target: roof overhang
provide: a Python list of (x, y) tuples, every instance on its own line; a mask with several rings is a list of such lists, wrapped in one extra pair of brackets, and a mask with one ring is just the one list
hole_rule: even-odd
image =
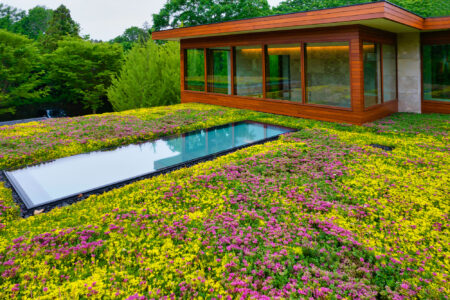
[(326, 9), (255, 18), (180, 28), (155, 32), (151, 35), (154, 40), (177, 40), (204, 37), (229, 35), (249, 33), (312, 28), (359, 24), (395, 33), (440, 30), (446, 30), (450, 29), (450, 16), (435, 18), (424, 18), (388, 2), (381, 1), (377, 2)]

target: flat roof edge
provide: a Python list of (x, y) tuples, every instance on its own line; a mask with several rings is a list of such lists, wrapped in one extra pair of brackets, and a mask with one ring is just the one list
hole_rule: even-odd
[(349, 22), (361, 21), (373, 19), (386, 19), (410, 27), (423, 31), (432, 30), (443, 30), (450, 29), (450, 16), (440, 17), (424, 18), (401, 7), (386, 1), (379, 1), (367, 3), (350, 5), (332, 8), (268, 16), (263, 16), (254, 18), (237, 20), (178, 28), (159, 31), (152, 33), (152, 40), (178, 40), (188, 38), (199, 38), (204, 37), (229, 35), (261, 31), (280, 30), (284, 28), (296, 26), (318, 26), (348, 21)]

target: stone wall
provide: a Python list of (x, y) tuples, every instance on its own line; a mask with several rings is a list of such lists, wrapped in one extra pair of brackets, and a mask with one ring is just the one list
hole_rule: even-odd
[(421, 113), (421, 80), (420, 37), (420, 33), (402, 33), (397, 35), (398, 59), (398, 88), (399, 108), (399, 112), (410, 112)]

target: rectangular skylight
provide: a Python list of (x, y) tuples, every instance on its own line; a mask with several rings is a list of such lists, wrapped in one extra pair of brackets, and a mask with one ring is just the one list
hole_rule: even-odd
[(168, 169), (174, 168), (183, 164), (226, 151), (263, 141), (294, 130), (273, 125), (245, 121), (243, 122), (233, 123), (208, 129), (199, 130), (173, 137), (162, 138), (141, 144), (133, 144), (106, 151), (99, 151), (67, 157), (17, 170), (4, 172), (22, 200), (29, 209), (97, 190), (106, 187)]

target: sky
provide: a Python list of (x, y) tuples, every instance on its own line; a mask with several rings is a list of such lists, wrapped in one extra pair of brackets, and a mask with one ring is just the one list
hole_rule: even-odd
[[(89, 34), (92, 39), (101, 40), (109, 40), (123, 33), (128, 28), (132, 26), (137, 26), (141, 27), (145, 22), (152, 23), (152, 14), (159, 12), (167, 0), (36, 0), (0, 0), (0, 3), (5, 4), (25, 10), (32, 8), (39, 5), (54, 9), (63, 4), (70, 9), (72, 18), (81, 25), (81, 35)], [(268, 0), (269, 4), (273, 6), (278, 4), (282, 0)]]

